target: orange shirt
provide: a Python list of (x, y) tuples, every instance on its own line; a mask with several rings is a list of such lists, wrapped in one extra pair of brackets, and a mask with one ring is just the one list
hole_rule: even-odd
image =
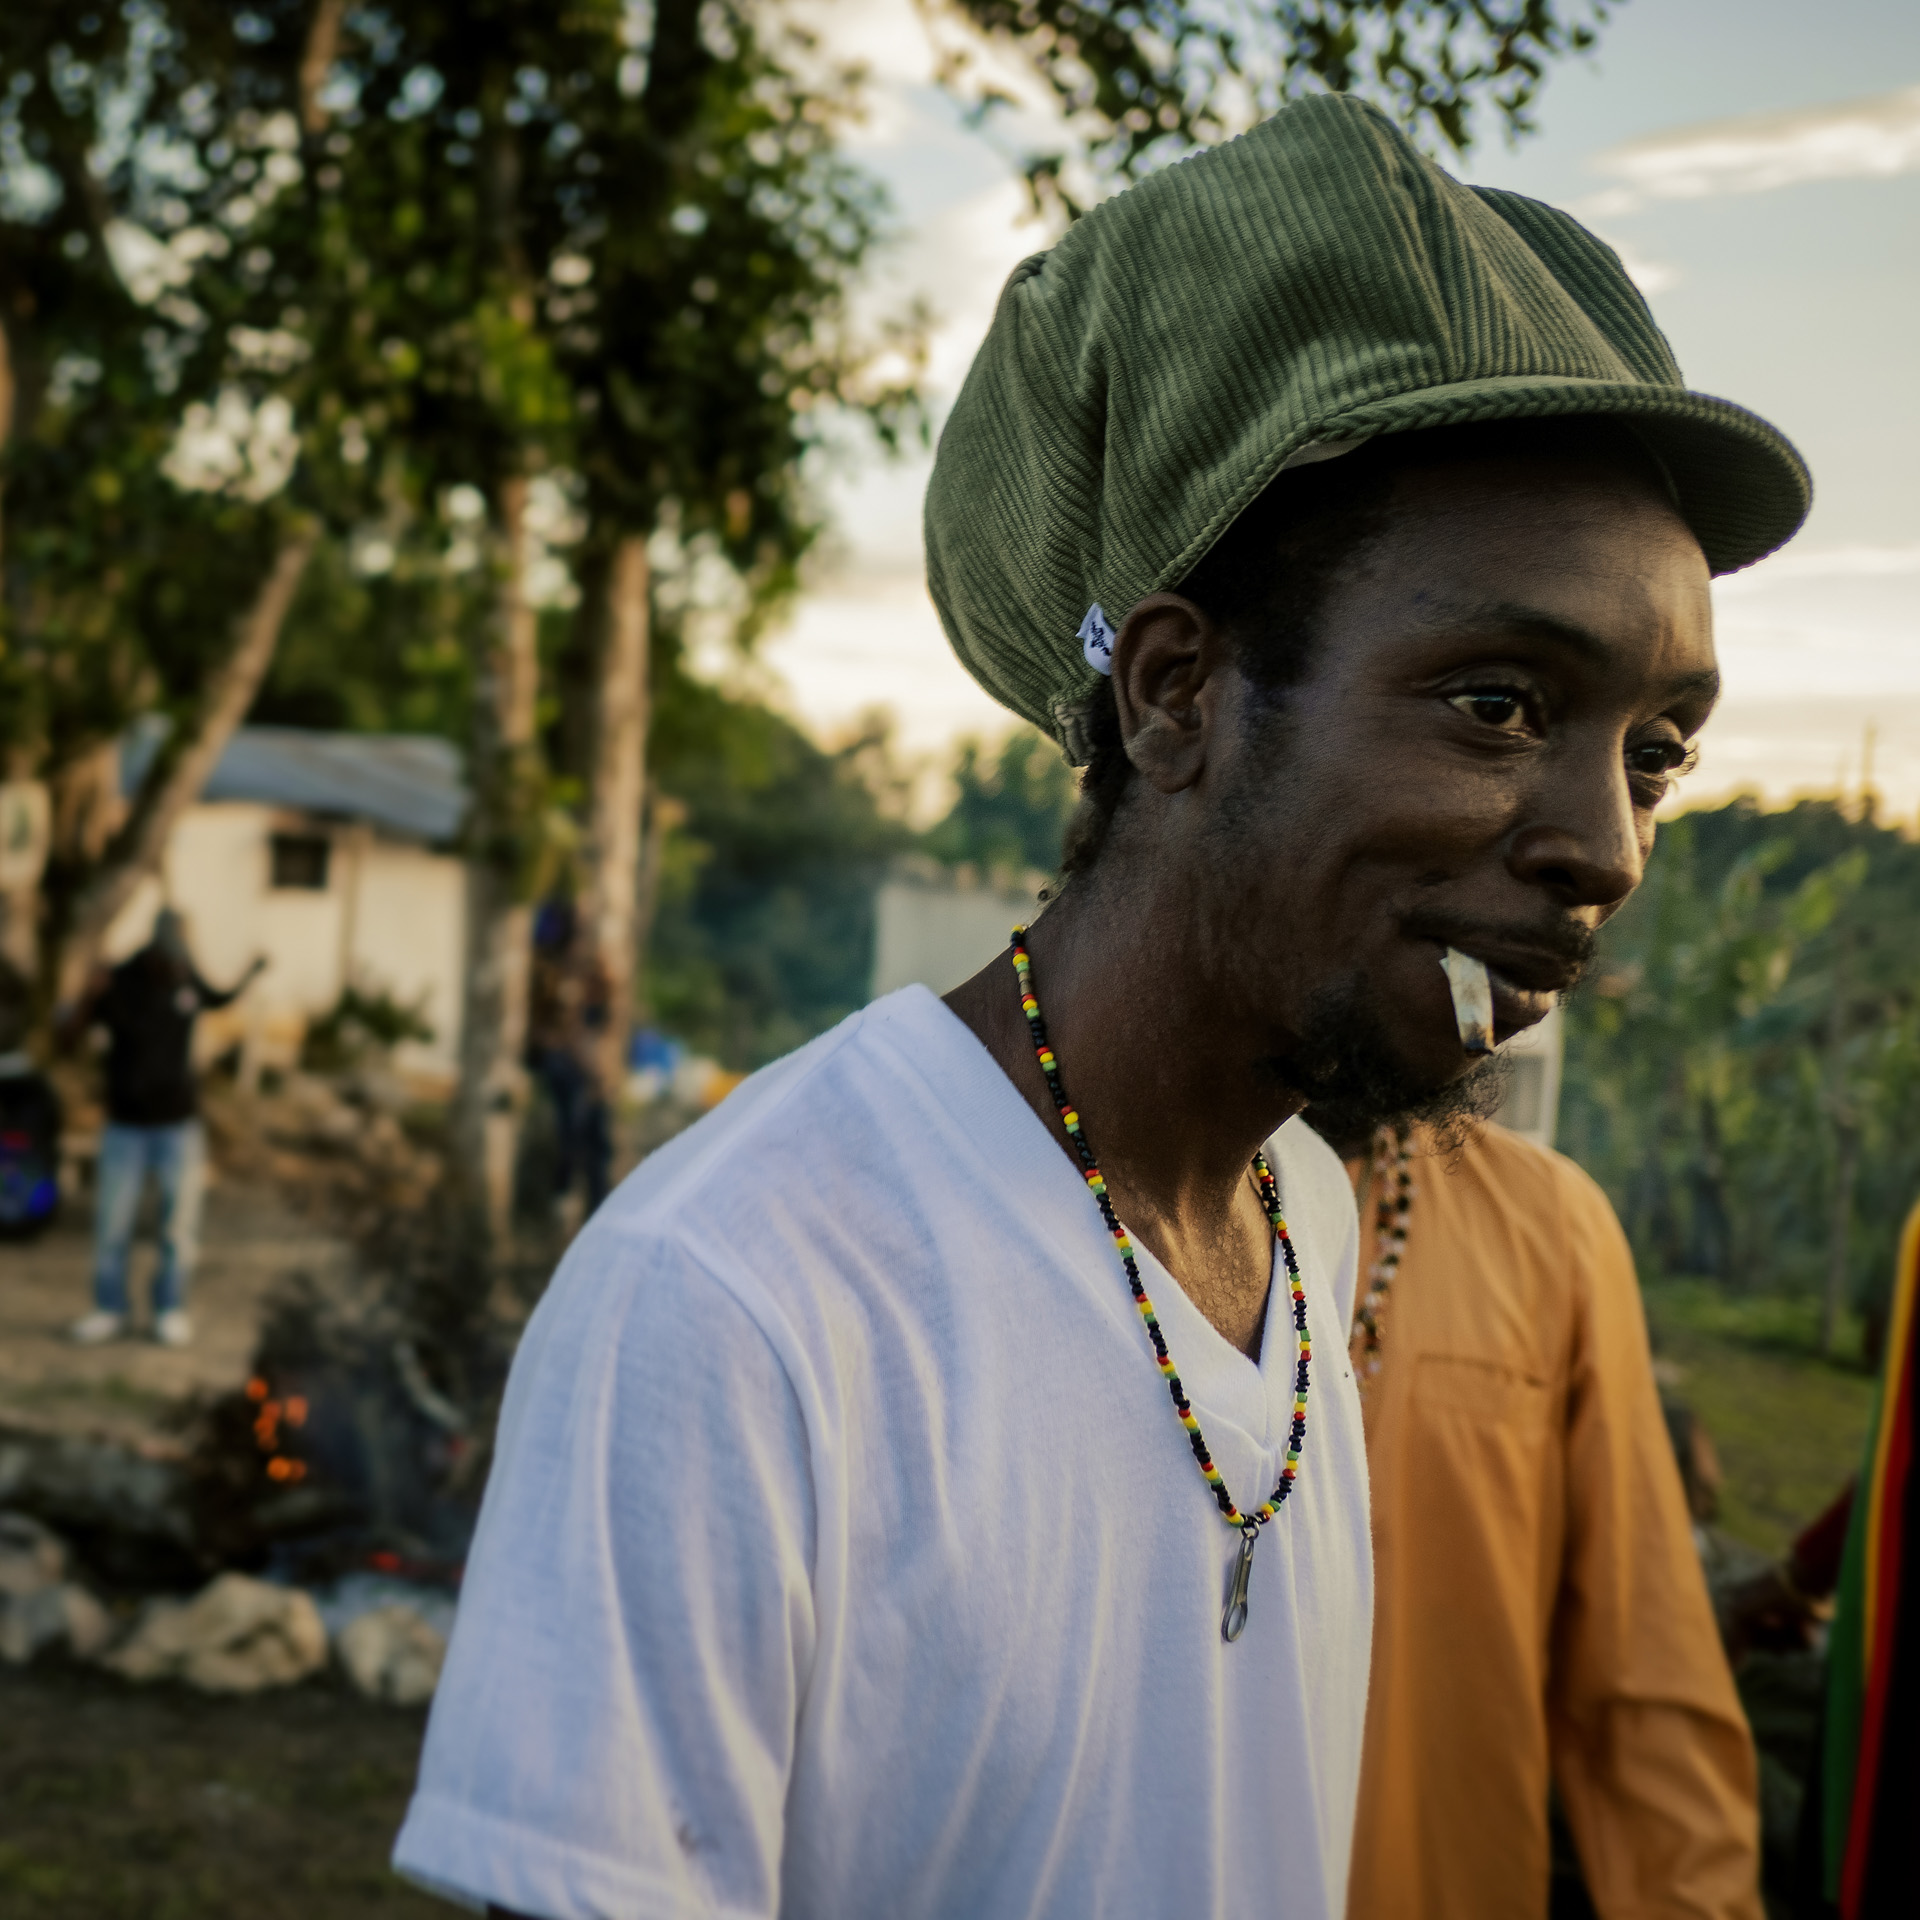
[[(1631, 1255), (1605, 1196), (1573, 1163), (1492, 1126), (1455, 1158), (1416, 1158), (1407, 1250), (1381, 1320), (1381, 1364), (1365, 1395), (1377, 1580), (1373, 1660), (1348, 1920), (1545, 1920), (1549, 1892), (1548, 1787), (1552, 1772), (1603, 1920), (1760, 1920), (1755, 1759), (1713, 1618), (1658, 1400)], [(1362, 1229), (1362, 1291), (1374, 1244), (1370, 1204)]]

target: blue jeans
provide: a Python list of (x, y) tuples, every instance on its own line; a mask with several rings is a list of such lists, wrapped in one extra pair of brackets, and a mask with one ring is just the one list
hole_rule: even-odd
[(198, 1119), (164, 1126), (134, 1126), (108, 1123), (102, 1137), (97, 1170), (94, 1295), (97, 1309), (120, 1314), (128, 1312), (127, 1270), (135, 1222), (147, 1176), (155, 1178), (160, 1200), (158, 1235), (160, 1260), (151, 1291), (154, 1316), (183, 1306), (197, 1256), (205, 1169), (204, 1136)]
[(554, 1111), (556, 1141), (554, 1192), (556, 1199), (571, 1192), (577, 1173), (585, 1183), (587, 1213), (592, 1213), (606, 1197), (610, 1186), (611, 1136), (608, 1106), (593, 1076), (570, 1051), (556, 1048), (535, 1049), (532, 1063), (545, 1088)]

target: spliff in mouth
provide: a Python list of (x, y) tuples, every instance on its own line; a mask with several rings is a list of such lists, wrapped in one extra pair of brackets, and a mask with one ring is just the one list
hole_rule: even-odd
[(1448, 978), (1462, 1048), (1468, 1055), (1488, 1055), (1495, 1049), (1491, 983), (1486, 966), (1480, 960), (1449, 947), (1440, 963)]

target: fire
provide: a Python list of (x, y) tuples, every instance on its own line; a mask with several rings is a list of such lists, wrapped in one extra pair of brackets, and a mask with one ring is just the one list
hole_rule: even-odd
[(295, 1483), (307, 1477), (306, 1464), (283, 1453), (283, 1428), (298, 1428), (305, 1425), (309, 1411), (309, 1402), (300, 1395), (289, 1395), (283, 1400), (272, 1396), (268, 1380), (256, 1375), (248, 1380), (244, 1391), (257, 1410), (251, 1424), (252, 1433), (259, 1450), (269, 1456), (264, 1465), (269, 1478), (277, 1483)]

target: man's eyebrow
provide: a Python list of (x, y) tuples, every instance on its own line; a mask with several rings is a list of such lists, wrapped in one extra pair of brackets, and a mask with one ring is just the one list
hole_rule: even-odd
[[(1508, 633), (1562, 645), (1593, 665), (1604, 665), (1613, 657), (1613, 648), (1601, 635), (1564, 617), (1522, 603), (1500, 602), (1449, 613), (1447, 624), (1455, 626), (1470, 625), (1500, 629)], [(1706, 668), (1676, 678), (1663, 689), (1666, 698), (1673, 701), (1702, 696), (1715, 701), (1721, 690), (1721, 674), (1717, 668)]]
[(1467, 608), (1446, 609), (1442, 617), (1448, 627), (1496, 628), (1508, 633), (1562, 645), (1592, 663), (1601, 665), (1612, 659), (1613, 649), (1605, 639), (1586, 627), (1545, 610), (1513, 602), (1495, 602)]

